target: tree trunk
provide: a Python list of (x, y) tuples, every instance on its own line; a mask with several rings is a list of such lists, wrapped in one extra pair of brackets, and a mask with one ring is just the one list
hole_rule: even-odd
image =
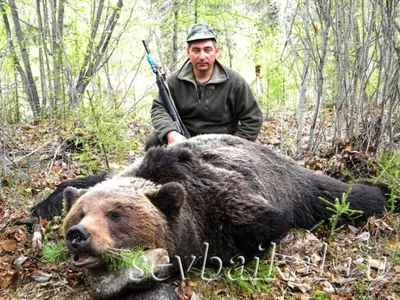
[(303, 49), (304, 47), (303, 56), (303, 67), (302, 72), (300, 76), (301, 82), (299, 91), (298, 96), (298, 101), (296, 113), (297, 127), (296, 148), (296, 156), (299, 156), (301, 153), (302, 140), (304, 129), (304, 115), (306, 99), (306, 95), (307, 89), (309, 82), (309, 73), (311, 52), (312, 46), (310, 34), (311, 22), (310, 23), (309, 12), (310, 11), (309, 4), (309, 0), (306, 0), (305, 3), (306, 10), (303, 16), (305, 37), (303, 40)]
[(329, 16), (330, 8), (327, 6), (330, 6), (330, 1), (318, 0), (317, 6), (317, 10), (321, 25), (325, 28), (322, 29), (322, 34), (321, 53), (319, 53), (319, 59), (317, 63), (317, 92), (316, 103), (313, 118), (311, 122), (310, 128), (308, 148), (311, 149), (313, 145), (315, 138), (315, 129), (320, 112), (321, 106), (323, 102), (325, 77), (324, 79), (324, 70), (325, 66), (328, 47), (328, 41), (331, 24), (330, 23), (330, 14)]
[[(49, 43), (51, 46), (51, 43), (47, 40), (51, 39), (49, 19), (50, 20), (47, 4), (47, 0), (43, 1), (44, 0), (37, 0), (38, 3), (42, 3), (42, 14), (39, 10), (38, 13), (44, 16), (41, 19), (42, 29), (38, 28), (41, 32), (41, 46), (43, 49), (45, 60), (45, 72), (47, 73), (47, 77), (43, 78), (46, 80), (46, 85), (49, 89), (41, 92), (47, 95), (46, 97), (52, 109), (54, 109), (54, 105), (55, 101), (54, 99), (55, 95), (53, 83), (52, 73), (50, 65), (50, 58), (52, 54), (48, 47)], [(40, 9), (40, 4), (36, 6)]]
[(178, 37), (179, 31), (178, 33), (179, 25), (179, 15), (180, 5), (179, 0), (175, 0), (173, 1), (174, 17), (173, 26), (172, 47), (172, 55), (171, 59), (170, 72), (175, 71), (178, 63)]
[(36, 10), (38, 21), (39, 50), (39, 57), (40, 77), (40, 81), (42, 93), (41, 95), (42, 97), (42, 107), (44, 110), (47, 105), (47, 97), (46, 70), (45, 66), (47, 58), (45, 46), (44, 39), (45, 34), (44, 34), (42, 17), (40, 5), (41, 1), (40, 0), (36, 0)]
[(111, 15), (99, 41), (96, 45), (96, 48), (94, 43), (103, 10), (104, 0), (101, 0), (97, 11), (88, 47), (76, 86), (75, 91), (76, 93), (72, 105), (76, 106), (83, 95), (89, 83), (93, 76), (98, 70), (100, 65), (103, 61), (104, 55), (109, 45), (110, 40), (120, 15), (120, 11), (123, 5), (122, 0), (119, 0), (116, 5), (112, 8), (113, 12)]
[(194, 24), (197, 24), (198, 20), (198, 0), (194, 0)]
[(54, 100), (53, 107), (55, 108), (60, 105), (60, 100), (64, 99), (63, 84), (62, 80), (63, 62), (63, 54), (61, 46), (61, 42), (63, 39), (63, 30), (64, 8), (64, 4), (65, 0), (50, 0), (51, 16), (51, 46), (53, 69), (53, 74)]
[[(23, 63), (25, 70), (21, 73), (22, 67), (18, 67), (19, 63), (20, 62), (16, 63), (17, 68), (21, 68), (20, 73), (27, 92), (28, 99), (32, 112), (34, 119), (38, 119), (41, 115), (41, 110), (39, 98), (35, 82), (33, 76), (30, 64), (29, 55), (26, 46), (25, 40), (20, 23), (18, 14), (18, 10), (14, 1), (15, 0), (9, 0), (9, 4), (14, 25), (15, 33), (18, 41)], [(4, 1), (1, 4), (4, 15), (3, 18), (6, 18), (4, 11)], [(11, 30), (10, 32), (9, 38), (11, 38)], [(21, 74), (24, 73), (24, 75)]]

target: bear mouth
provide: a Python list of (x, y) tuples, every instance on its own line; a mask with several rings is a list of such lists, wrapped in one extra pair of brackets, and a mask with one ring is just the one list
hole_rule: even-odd
[(75, 267), (84, 268), (92, 268), (97, 266), (101, 264), (101, 259), (100, 257), (91, 255), (87, 253), (77, 253), (72, 255), (72, 263)]

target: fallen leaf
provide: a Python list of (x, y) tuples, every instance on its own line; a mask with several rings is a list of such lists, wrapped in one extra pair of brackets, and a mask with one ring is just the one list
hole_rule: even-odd
[(307, 291), (311, 290), (311, 286), (306, 284), (294, 283), (296, 282), (289, 281), (288, 284), (289, 287), (295, 290), (297, 290), (303, 293), (304, 295)]
[(369, 262), (370, 266), (375, 269), (380, 270), (380, 271), (385, 270), (386, 266), (386, 265), (385, 261), (373, 259), (370, 259)]
[(0, 286), (2, 289), (6, 289), (9, 285), (11, 282), (15, 271), (11, 270), (8, 270), (8, 271), (1, 273), (0, 274)]
[(322, 259), (322, 257), (315, 253), (314, 252), (311, 256), (311, 261), (314, 265), (315, 264), (319, 263)]
[(350, 152), (352, 150), (352, 146), (351, 145), (347, 145), (344, 149), (344, 151)]
[(357, 258), (355, 261), (354, 259), (354, 264), (359, 265), (360, 265), (364, 262), (364, 258), (362, 257)]
[(394, 265), (394, 269), (396, 273), (400, 273), (400, 265), (396, 265), (395, 267)]
[(198, 294), (194, 292), (193, 292), (190, 299), (193, 300), (200, 300), (204, 298)]
[(323, 284), (324, 287), (323, 288), (324, 291), (330, 294), (334, 293), (335, 291), (335, 289), (332, 284), (327, 281), (326, 280)]
[(355, 234), (359, 232), (359, 229), (356, 227), (349, 225), (348, 226), (349, 230), (353, 233)]
[(229, 292), (227, 288), (219, 288), (217, 289), (216, 289), (214, 293), (216, 294), (214, 295), (219, 295), (219, 296), (228, 294), (228, 292)]
[(390, 298), (387, 299), (395, 300), (399, 300), (400, 298), (400, 296), (398, 294), (394, 293), (393, 293)]
[(9, 264), (3, 261), (0, 261), (0, 271), (3, 270), (9, 269)]
[(14, 236), (15, 238), (18, 242), (25, 242), (27, 239), (26, 233), (23, 230), (19, 229), (15, 232)]
[(12, 252), (16, 250), (17, 248), (17, 244), (15, 240), (2, 240), (4, 241), (0, 241), (0, 250), (3, 250), (8, 252)]
[(43, 227), (45, 227), (47, 224), (47, 220), (46, 219), (42, 219), (41, 217), (40, 221), (40, 225)]
[(34, 274), (33, 273), (32, 277), (35, 281), (40, 282), (45, 282), (49, 281), (52, 277), (52, 276), (53, 275), (42, 272), (38, 272)]
[(292, 295), (296, 298), (294, 299), (305, 300), (311, 299), (310, 295), (308, 294), (303, 294), (305, 293), (301, 294), (299, 293), (295, 293)]
[(306, 275), (309, 273), (309, 268), (305, 267), (301, 268), (296, 269), (296, 272), (297, 274)]
[(399, 237), (395, 236), (389, 240), (389, 242), (391, 245), (396, 246), (399, 242), (398, 238)]
[(355, 237), (357, 238), (354, 238), (358, 241), (363, 242), (368, 241), (370, 238), (370, 233), (368, 232), (364, 232), (362, 233)]
[(194, 281), (192, 281), (190, 280), (188, 284), (190, 287), (196, 287), (197, 285), (198, 284)]
[(71, 273), (69, 274), (68, 274), (66, 278), (67, 282), (71, 282), (76, 281), (80, 278), (79, 277), (76, 273)]
[(24, 256), (22, 256), (18, 258), (14, 261), (14, 265), (20, 266), (25, 263), (28, 259), (28, 257)]

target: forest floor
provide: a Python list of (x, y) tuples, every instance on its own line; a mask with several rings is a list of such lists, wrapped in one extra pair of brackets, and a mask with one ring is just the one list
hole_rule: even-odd
[[(400, 215), (388, 213), (381, 218), (371, 218), (363, 227), (344, 226), (337, 230), (324, 226), (312, 231), (304, 230), (292, 230), (260, 264), (256, 273), (254, 264), (247, 268), (241, 279), (229, 280), (226, 275), (214, 280), (203, 280), (196, 271), (184, 280), (176, 279), (170, 282), (181, 299), (390, 299), (400, 299)], [(55, 265), (46, 261), (31, 247), (32, 227), (25, 224), (18, 225), (18, 220), (30, 218), (29, 208), (36, 202), (49, 194), (57, 184), (67, 179), (85, 174), (84, 167), (75, 161), (71, 155), (75, 147), (66, 147), (65, 136), (62, 129), (46, 122), (7, 127), (7, 142), (4, 148), (13, 162), (6, 165), (7, 174), (0, 179), (0, 300), (7, 299), (93, 299), (83, 270), (74, 268), (67, 262)], [(376, 158), (349, 142), (331, 150), (328, 146), (323, 150), (297, 158), (304, 166), (343, 180), (375, 176)], [(268, 121), (263, 129), (258, 142), (293, 156), (291, 147), (282, 147), (283, 137), (280, 123), (277, 119)], [(61, 238), (56, 234), (51, 236), (50, 232), (58, 232), (59, 224), (41, 220), (47, 240)], [(126, 165), (135, 157), (144, 153), (139, 149), (119, 164)], [(142, 133), (146, 134), (150, 128), (144, 124)], [(206, 277), (213, 278), (212, 271)]]

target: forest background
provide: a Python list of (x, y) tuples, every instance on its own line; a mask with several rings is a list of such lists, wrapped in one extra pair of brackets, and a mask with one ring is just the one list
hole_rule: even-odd
[[(344, 144), (378, 160), (383, 157), (389, 162), (385, 170), (393, 170), (389, 184), (395, 191), (399, 187), (400, 162), (399, 153), (400, 131), (400, 0), (306, 0), (302, 1), (254, 0), (241, 1), (213, 0), (128, 1), (116, 0), (79, 1), (75, 0), (0, 0), (0, 162), (2, 175), (0, 201), (14, 213), (20, 198), (29, 198), (27, 205), (47, 186), (77, 175), (84, 175), (119, 167), (143, 150), (143, 142), (150, 129), (150, 109), (152, 100), (157, 94), (154, 75), (146, 61), (142, 40), (146, 41), (153, 57), (166, 75), (179, 68), (186, 59), (186, 37), (191, 25), (198, 23), (208, 23), (218, 35), (218, 44), (221, 49), (220, 61), (243, 74), (253, 89), (266, 118), (259, 140), (297, 159), (303, 159), (322, 149), (333, 149), (337, 154)], [(37, 162), (46, 162), (43, 169), (38, 168)], [(25, 186), (27, 178), (34, 187)], [(2, 216), (7, 209), (0, 209)], [(66, 151), (74, 152), (71, 157)]]
[[(185, 38), (191, 25), (202, 22), (210, 24), (218, 35), (218, 42), (221, 49), (221, 61), (242, 73), (251, 85), (263, 109), (267, 120), (275, 109), (286, 111), (296, 116), (293, 124), (286, 124), (284, 131), (294, 130), (296, 138), (292, 141), (297, 153), (303, 148), (310, 149), (317, 147), (327, 127), (332, 126), (333, 134), (329, 136), (330, 142), (360, 137), (362, 143), (375, 151), (383, 150), (394, 151), (394, 142), (400, 138), (399, 105), (399, 78), (400, 40), (399, 1), (332, 1), (228, 1), (224, 0), (202, 1), (108, 1), (26, 1), (2, 0), (0, 4), (2, 19), (0, 23), (1, 44), (0, 77), (0, 119), (3, 130), (7, 125), (50, 117), (63, 125), (78, 119), (83, 127), (95, 119), (102, 122), (111, 121), (110, 136), (119, 137), (116, 133), (125, 121), (139, 115), (148, 119), (151, 101), (157, 92), (153, 76), (145, 60), (142, 40), (146, 40), (155, 60), (167, 75), (178, 68), (186, 58)], [(334, 117), (328, 122), (323, 113), (329, 109)], [(108, 140), (106, 147), (115, 144)]]

